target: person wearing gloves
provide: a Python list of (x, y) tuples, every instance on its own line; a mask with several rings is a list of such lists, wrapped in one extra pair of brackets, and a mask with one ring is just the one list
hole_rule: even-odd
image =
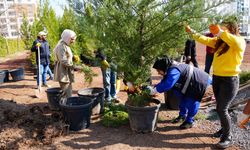
[(100, 48), (98, 48), (95, 52), (96, 58), (99, 58), (101, 61), (101, 68), (103, 79), (103, 84), (105, 91), (105, 100), (107, 103), (111, 103), (111, 101), (118, 102), (119, 102), (119, 99), (117, 97), (116, 86), (117, 72), (115, 70), (116, 65), (115, 65), (112, 63), (109, 64), (106, 57), (103, 52), (104, 50)]
[(156, 93), (160, 93), (165, 92), (171, 89), (173, 90), (175, 94), (179, 97), (180, 101), (179, 106), (180, 111), (179, 112), (179, 116), (172, 121), (172, 123), (177, 123), (182, 122), (179, 128), (183, 129), (192, 128), (194, 123), (194, 117), (198, 112), (201, 100), (208, 86), (211, 85), (212, 81), (211, 77), (204, 71), (192, 66), (193, 65), (172, 63), (170, 59), (166, 55), (165, 57), (159, 58), (154, 62), (153, 68), (156, 69), (159, 75), (163, 76), (163, 79), (153, 88), (149, 86), (150, 95), (155, 95)]
[(239, 113), (237, 117), (237, 120), (239, 127), (245, 129), (248, 122), (249, 124), (250, 120), (250, 99), (249, 99), (243, 110), (243, 112)]
[(228, 20), (224, 20), (221, 25), (215, 24), (211, 24), (209, 27), (210, 32), (216, 37), (211, 38), (207, 37), (195, 32), (196, 31), (192, 29), (187, 24), (186, 28), (186, 32), (190, 33), (195, 40), (201, 43), (210, 47), (214, 48), (215, 54), (214, 52), (214, 57), (212, 65), (213, 69), (213, 91), (215, 96), (216, 102), (216, 109), (219, 116), (221, 125), (221, 129), (213, 135), (216, 137), (220, 137), (220, 141), (217, 145), (218, 148), (226, 148), (232, 145), (231, 123), (231, 119), (228, 113), (228, 109), (230, 104), (234, 99), (236, 95), (239, 88), (239, 78), (238, 76), (240, 72), (240, 66), (242, 62), (244, 53), (246, 46), (245, 40), (239, 34), (239, 30), (238, 25), (236, 21)]
[[(36, 52), (36, 63), (38, 66), (38, 46), (40, 49), (40, 67), (36, 66), (38, 67), (36, 68), (40, 68), (40, 74), (42, 81), (42, 86), (46, 87), (50, 87), (49, 86), (47, 83), (46, 78), (47, 73), (50, 69), (49, 67), (50, 61), (50, 46), (46, 38), (47, 33), (43, 32), (45, 31), (40, 31), (42, 32), (39, 32), (37, 38), (33, 43), (31, 50), (32, 52)], [(39, 77), (37, 77), (37, 87), (40, 83), (41, 82)], [(39, 75), (39, 73), (36, 74)], [(39, 71), (38, 69), (36, 70)]]
[(74, 69), (76, 69), (76, 68), (73, 64), (73, 55), (70, 47), (69, 46), (76, 41), (76, 34), (74, 31), (67, 29), (66, 29), (62, 32), (61, 37), (61, 41), (60, 39), (54, 50), (55, 58), (54, 77), (54, 81), (58, 81), (61, 89), (62, 89), (63, 93), (62, 94), (62, 98), (65, 99), (72, 96), (72, 82), (74, 82)]

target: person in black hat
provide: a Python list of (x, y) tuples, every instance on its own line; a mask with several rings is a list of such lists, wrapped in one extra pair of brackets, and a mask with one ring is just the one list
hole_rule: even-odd
[(208, 86), (211, 85), (212, 81), (211, 77), (204, 71), (190, 65), (186, 64), (182, 64), (172, 63), (170, 59), (166, 55), (166, 57), (159, 58), (154, 62), (153, 68), (156, 69), (159, 75), (163, 76), (163, 78), (154, 88), (152, 87), (149, 88), (151, 96), (157, 94), (155, 93), (160, 93), (165, 92), (171, 89), (175, 92), (174, 93), (180, 98), (179, 110), (180, 108), (179, 116), (172, 121), (172, 123), (177, 123), (182, 122), (179, 128), (183, 129), (192, 128), (194, 121), (194, 117), (197, 113), (200, 105), (200, 102)]

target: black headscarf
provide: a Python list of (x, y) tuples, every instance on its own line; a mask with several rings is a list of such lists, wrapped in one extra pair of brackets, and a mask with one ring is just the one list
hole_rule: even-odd
[(165, 72), (168, 70), (168, 69), (172, 64), (171, 60), (166, 56), (160, 58), (159, 59), (158, 57), (153, 66), (154, 70), (155, 69), (161, 70)]

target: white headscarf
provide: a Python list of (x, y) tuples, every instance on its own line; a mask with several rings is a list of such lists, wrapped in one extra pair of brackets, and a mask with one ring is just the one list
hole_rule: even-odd
[(66, 29), (62, 32), (61, 37), (61, 38), (68, 46), (70, 43), (71, 38), (75, 38), (74, 39), (76, 38), (76, 33), (74, 31), (67, 29)]
[[(70, 44), (71, 38), (76, 38), (76, 33), (74, 31), (67, 29), (66, 29), (62, 32), (61, 37), (61, 38), (54, 49), (54, 51), (53, 49), (55, 55), (56, 56), (58, 49), (58, 48), (61, 44), (62, 41), (66, 43), (67, 46), (71, 45)], [(55, 57), (55, 61), (59, 60)], [(70, 49), (70, 51), (72, 56), (72, 53)], [(69, 47), (67, 48), (71, 49)]]

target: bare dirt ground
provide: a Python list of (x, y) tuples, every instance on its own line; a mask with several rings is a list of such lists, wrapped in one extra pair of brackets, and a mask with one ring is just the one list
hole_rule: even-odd
[[(92, 117), (90, 128), (75, 132), (66, 130), (66, 126), (61, 120), (61, 114), (58, 112), (53, 112), (49, 110), (45, 89), (42, 93), (42, 99), (34, 98), (36, 83), (27, 58), (30, 53), (26, 52), (15, 57), (14, 57), (0, 61), (0, 69), (12, 69), (21, 67), (25, 67), (25, 79), (17, 82), (8, 82), (0, 85), (0, 149), (19, 149), (23, 150), (30, 149), (93, 149), (112, 149), (116, 150), (121, 149), (139, 149), (137, 150), (146, 149), (216, 149), (215, 144), (220, 140), (211, 137), (216, 130), (215, 124), (207, 120), (203, 121), (197, 121), (195, 127), (185, 130), (179, 130), (179, 124), (171, 124), (170, 121), (177, 116), (178, 111), (168, 110), (165, 107), (161, 108), (159, 115), (159, 119), (156, 131), (148, 134), (140, 134), (131, 131), (129, 125), (118, 127), (120, 128), (108, 128), (103, 126), (100, 122), (100, 116)], [(90, 87), (102, 87), (102, 78), (100, 68), (92, 68), (98, 75), (89, 86), (84, 83), (84, 75), (80, 73), (76, 72), (76, 81), (73, 85), (73, 92), (75, 96), (79, 89)], [(124, 91), (119, 91), (118, 97), (122, 100), (122, 103), (126, 102), (127, 96)], [(153, 82), (156, 83), (161, 79), (153, 72)], [(48, 81), (48, 84), (52, 85), (52, 87), (58, 87), (58, 83), (52, 81)], [(157, 96), (164, 104), (164, 95), (161, 94)], [(240, 149), (235, 145), (227, 149)], [(120, 88), (123, 89), (123, 84)]]

